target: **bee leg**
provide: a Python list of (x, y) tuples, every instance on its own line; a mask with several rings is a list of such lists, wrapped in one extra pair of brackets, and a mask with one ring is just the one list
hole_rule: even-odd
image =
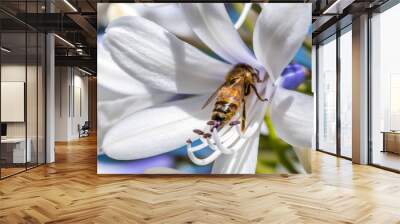
[(254, 74), (254, 76), (256, 80), (258, 83), (261, 83), (265, 80), (261, 80), (258, 73), (256, 74)]
[(263, 99), (259, 94), (256, 87), (252, 84), (250, 84), (251, 87), (254, 91), (258, 99), (264, 102), (264, 101), (268, 101), (268, 99), (267, 98)]
[(243, 103), (242, 108), (243, 106), (242, 111), (241, 120), (242, 118), (241, 127), (241, 131), (243, 132), (245, 128), (246, 124), (246, 102), (244, 98), (242, 100)]
[(248, 96), (250, 94), (250, 90), (251, 90), (249, 85), (247, 83), (244, 88), (244, 96)]
[(261, 80), (258, 73), (254, 75), (256, 79), (256, 80), (258, 83), (262, 83), (268, 80), (269, 76), (270, 75), (266, 72), (264, 76), (263, 80)]
[(267, 81), (269, 77), (269, 75), (267, 71), (264, 75), (264, 79), (261, 81), (263, 82)]

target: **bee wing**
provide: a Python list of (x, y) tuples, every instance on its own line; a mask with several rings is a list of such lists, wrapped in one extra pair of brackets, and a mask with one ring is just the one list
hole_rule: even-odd
[(216, 96), (220, 89), (226, 85), (226, 82), (225, 82), (220, 86), (219, 86), (207, 100), (204, 105), (203, 105), (201, 109), (204, 109)]

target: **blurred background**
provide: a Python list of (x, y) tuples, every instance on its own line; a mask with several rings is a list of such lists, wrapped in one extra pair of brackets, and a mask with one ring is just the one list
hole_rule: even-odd
[[(113, 20), (122, 16), (142, 16), (155, 22), (164, 27), (181, 39), (195, 46), (204, 52), (216, 58), (219, 58), (213, 52), (198, 40), (182, 19), (179, 9), (174, 4), (166, 6), (165, 4), (155, 3), (105, 3), (98, 4), (97, 29), (97, 37), (98, 46), (102, 46), (102, 41), (103, 35), (108, 24)], [(284, 173), (303, 173), (310, 168), (308, 163), (309, 159), (300, 156), (300, 160), (293, 147), (282, 140), (277, 136), (267, 113), (265, 116), (265, 122), (261, 130), (258, 159), (256, 173), (261, 174)], [(180, 172), (185, 173), (207, 174), (211, 173), (212, 164), (205, 166), (198, 166), (192, 163), (187, 156), (186, 150), (186, 146), (184, 146), (164, 154), (149, 158), (131, 161), (124, 161), (114, 160), (103, 154), (98, 154), (98, 173), (110, 174), (115, 173), (121, 174), (143, 173), (147, 170), (154, 167), (166, 167), (176, 169)], [(284, 70), (282, 74), (282, 86), (287, 89), (298, 91), (312, 96), (311, 87), (311, 26), (310, 31), (303, 44), (296, 54), (292, 61)], [(241, 36), (250, 49), (252, 49), (252, 35), (255, 23), (261, 10), (258, 4), (252, 4), (252, 8), (242, 26), (238, 29)], [(227, 3), (225, 6), (233, 23), (237, 21), (244, 7), (244, 3)], [(200, 157), (204, 157), (211, 153), (211, 150), (204, 149), (196, 153)], [(305, 163), (307, 167), (301, 165)], [(99, 53), (98, 57), (102, 57)]]

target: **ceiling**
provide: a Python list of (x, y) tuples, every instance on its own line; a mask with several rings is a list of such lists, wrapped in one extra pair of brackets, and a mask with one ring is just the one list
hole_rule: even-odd
[[(27, 34), (28, 45), (25, 44), (25, 31), (37, 33), (48, 32), (52, 32), (56, 33), (55, 43), (56, 65), (61, 65), (78, 66), (91, 72), (96, 74), (96, 29), (97, 25), (96, 14), (96, 0), (48, 0), (46, 5), (46, 0), (0, 0), (0, 24), (3, 35), (2, 45), (13, 50), (6, 55), (9, 60), (22, 60), (26, 54), (28, 59), (36, 56), (37, 47), (29, 43), (34, 35)], [(24, 46), (27, 46), (27, 53)]]
[(384, 4), (391, 0), (318, 0), (313, 2), (313, 42), (314, 44), (318, 43), (332, 35), (339, 29), (342, 29), (352, 23), (353, 17), (356, 17), (363, 13), (370, 12), (375, 12), (375, 10)]

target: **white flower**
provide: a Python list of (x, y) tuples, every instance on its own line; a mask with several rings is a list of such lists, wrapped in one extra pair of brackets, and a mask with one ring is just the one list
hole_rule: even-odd
[[(188, 137), (193, 139), (200, 138), (191, 130), (204, 127), (211, 115), (212, 104), (201, 111), (201, 107), (212, 92), (222, 83), (227, 72), (237, 63), (246, 63), (258, 69), (261, 74), (269, 73), (269, 81), (257, 85), (258, 91), (269, 100), (271, 119), (278, 135), (287, 142), (299, 148), (310, 148), (313, 129), (313, 98), (303, 94), (281, 88), (277, 84), (281, 72), (294, 56), (306, 36), (311, 20), (311, 4), (263, 4), (263, 8), (257, 20), (253, 37), (254, 55), (247, 47), (241, 39), (234, 27), (223, 4), (181, 4), (187, 21), (194, 32), (203, 42), (226, 62), (219, 61), (203, 53), (194, 47), (182, 41), (159, 25), (142, 17), (126, 17), (115, 20), (106, 30), (105, 45), (122, 73), (142, 82), (148, 91), (146, 96), (152, 99), (161, 92), (168, 94), (193, 94), (194, 96), (162, 103), (154, 102), (152, 107), (143, 107), (121, 118), (116, 118), (109, 130), (104, 136), (102, 148), (107, 155), (115, 159), (124, 160), (140, 159), (164, 153), (182, 146)], [(212, 173), (254, 173), (257, 161), (258, 145), (260, 129), (268, 104), (258, 101), (253, 92), (247, 99), (247, 127), (243, 135), (227, 125), (218, 132), (213, 133), (213, 138), (208, 141), (202, 138), (203, 146), (209, 146), (215, 150), (214, 154), (204, 160), (189, 155), (193, 161), (200, 163), (214, 161)], [(123, 104), (112, 109), (117, 111), (131, 105)], [(128, 87), (122, 85), (118, 88), (130, 91)], [(202, 147), (188, 149), (194, 152)]]
[(169, 31), (181, 37), (193, 38), (195, 36), (191, 29), (185, 21), (184, 15), (181, 9), (178, 4), (168, 3), (134, 3), (136, 4), (128, 3), (114, 3), (109, 6), (107, 13), (107, 17), (110, 22), (123, 16), (140, 16), (147, 19), (152, 21), (163, 27)]
[[(140, 16), (147, 19), (152, 21), (163, 27), (169, 31), (181, 37), (185, 37), (192, 38), (195, 36), (189, 25), (186, 23), (184, 14), (178, 4), (172, 3), (137, 3), (133, 4), (129, 3), (124, 3), (104, 4), (100, 3), (99, 6), (103, 6), (102, 9), (105, 5), (109, 6), (107, 9), (107, 14), (106, 18), (110, 21), (114, 20), (122, 16)], [(252, 3), (245, 3), (241, 14), (235, 24), (235, 28), (238, 29), (244, 22), (247, 16), (251, 9)]]

